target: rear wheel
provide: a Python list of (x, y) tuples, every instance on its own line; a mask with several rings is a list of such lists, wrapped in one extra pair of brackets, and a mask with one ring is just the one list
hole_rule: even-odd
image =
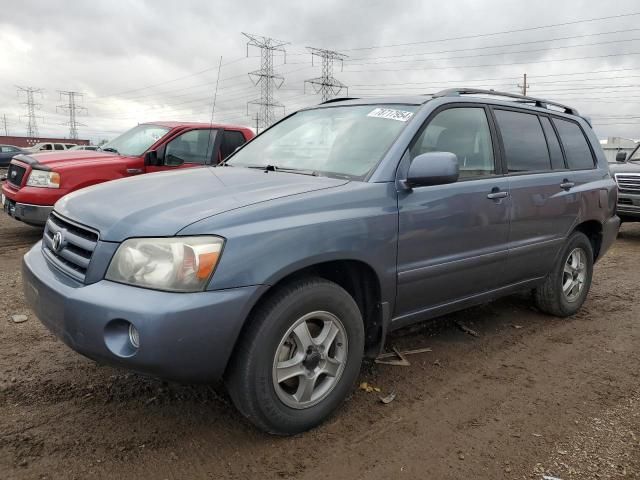
[(582, 307), (590, 288), (593, 271), (593, 248), (588, 238), (582, 232), (574, 232), (569, 238), (555, 268), (547, 277), (544, 283), (534, 291), (534, 296), (536, 304), (543, 312), (560, 317), (566, 317), (574, 314)]
[(270, 433), (285, 435), (299, 433), (318, 425), (338, 407), (350, 391), (358, 375), (364, 348), (364, 334), (363, 323), (359, 309), (352, 297), (338, 285), (320, 278), (310, 278), (279, 288), (253, 314), (249, 326), (240, 340), (225, 379), (228, 390), (237, 408), (259, 428)]

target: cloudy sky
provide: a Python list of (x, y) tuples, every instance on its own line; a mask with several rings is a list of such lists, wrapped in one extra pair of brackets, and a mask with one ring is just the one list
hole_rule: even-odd
[(313, 64), (306, 47), (328, 48), (348, 55), (342, 67), (336, 63), (333, 75), (349, 87), (349, 96), (364, 96), (399, 93), (427, 93), (454, 86), (471, 86), (517, 92), (524, 72), (528, 74), (529, 94), (572, 105), (591, 118), (601, 139), (611, 135), (640, 138), (640, 5), (637, 0), (606, 2), (591, 0), (540, 0), (528, 2), (506, 0), (390, 1), (361, 0), (316, 2), (185, 0), (181, 2), (162, 0), (20, 1), (0, 0), (0, 134), (3, 128), (2, 115), (6, 114), (9, 133), (22, 135), (26, 132), (24, 99), (17, 95), (16, 86), (43, 88), (38, 115), (39, 135), (68, 135), (67, 118), (56, 106), (62, 104), (58, 90), (83, 91), (82, 105), (88, 109), (79, 128), (80, 138), (107, 139), (138, 123), (157, 119), (209, 121), (220, 56), (222, 63), (214, 121), (251, 125), (255, 109), (250, 108), (247, 117), (247, 101), (259, 98), (259, 88), (253, 85), (247, 73), (260, 68), (259, 50), (247, 47), (243, 31), (287, 41), (285, 58), (279, 54), (275, 59), (276, 71), (286, 78), (276, 97), (289, 112), (320, 100), (303, 81), (321, 75), (318, 61)]

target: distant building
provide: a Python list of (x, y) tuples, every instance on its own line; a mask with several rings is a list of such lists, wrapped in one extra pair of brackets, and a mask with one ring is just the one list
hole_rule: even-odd
[(608, 162), (611, 163), (615, 162), (615, 159), (618, 152), (623, 152), (630, 154), (638, 144), (636, 140), (619, 137), (609, 137), (605, 140), (599, 140)]
[(31, 137), (13, 136), (0, 136), (0, 144), (4, 144), (13, 145), (19, 147), (30, 147), (38, 143), (46, 142), (75, 144), (80, 145), (89, 145), (91, 141), (84, 139), (53, 138), (38, 137), (36, 138)]

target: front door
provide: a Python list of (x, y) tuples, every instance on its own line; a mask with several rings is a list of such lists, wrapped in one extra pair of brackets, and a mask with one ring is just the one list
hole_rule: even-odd
[(179, 134), (157, 150), (159, 158), (159, 165), (151, 165), (147, 166), (146, 171), (151, 172), (167, 170), (178, 168), (189, 168), (214, 164), (217, 163), (219, 144), (218, 133), (218, 129), (193, 129)]
[(475, 104), (450, 107), (433, 115), (411, 146), (409, 152), (412, 158), (422, 153), (433, 151), (453, 152), (457, 155), (460, 167), (460, 177), (457, 183), (445, 185), (420, 187), (399, 195), (398, 285), (395, 318), (403, 323), (436, 307), (477, 295), (503, 286), (502, 270), (506, 262), (510, 201), (508, 179), (501, 174), (487, 108)]

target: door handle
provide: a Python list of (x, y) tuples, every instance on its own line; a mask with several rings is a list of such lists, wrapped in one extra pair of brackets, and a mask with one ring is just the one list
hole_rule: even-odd
[(139, 174), (143, 173), (143, 169), (139, 168), (127, 168), (126, 171), (126, 173), (132, 175)]
[(563, 181), (564, 182), (560, 184), (560, 187), (565, 190), (568, 190), (575, 186), (575, 184), (574, 182), (570, 182), (568, 179), (564, 179)]
[(500, 199), (505, 198), (509, 196), (509, 193), (506, 191), (493, 191), (486, 196), (488, 197), (486, 198), (495, 200), (496, 199)]

